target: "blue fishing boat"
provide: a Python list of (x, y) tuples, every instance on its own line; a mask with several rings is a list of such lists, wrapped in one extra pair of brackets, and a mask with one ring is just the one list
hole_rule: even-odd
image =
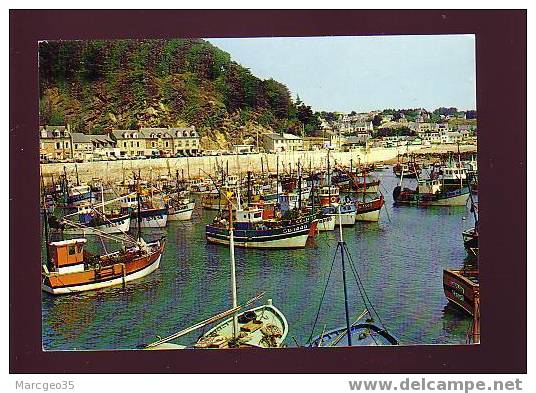
[[(301, 248), (305, 247), (308, 237), (316, 235), (317, 225), (317, 220), (314, 216), (301, 218), (287, 221), (283, 220), (264, 220), (262, 217), (262, 209), (256, 208), (249, 208), (245, 209), (237, 209), (234, 229), (234, 242), (236, 247), (249, 248)], [(208, 242), (212, 243), (228, 245), (230, 237), (228, 227), (229, 215), (221, 214), (214, 219), (213, 223), (206, 226), (206, 238)]]
[[(373, 345), (398, 345), (398, 340), (391, 334), (388, 331), (367, 294), (361, 279), (353, 263), (352, 258), (343, 239), (342, 225), (339, 223), (339, 233), (340, 239), (337, 246), (326, 285), (309, 338), (307, 346), (312, 347), (362, 346)], [(341, 259), (346, 325), (342, 327), (327, 330), (325, 329), (318, 335), (312, 338), (320, 313), (323, 301), (338, 253)], [(347, 284), (347, 264), (355, 278), (359, 294), (362, 299), (365, 309), (352, 323), (350, 318), (349, 303), (349, 296)]]

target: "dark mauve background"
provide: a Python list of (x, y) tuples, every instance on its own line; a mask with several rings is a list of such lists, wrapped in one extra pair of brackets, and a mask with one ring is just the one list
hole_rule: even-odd
[[(189, 373), (266, 372), (289, 373), (526, 373), (526, 63), (526, 10), (293, 10), (289, 11), (269, 10), (221, 10), (157, 11), (95, 10), (85, 11), (63, 10), (10, 10), (10, 17), (10, 309), (10, 373)], [(39, 202), (38, 88), (37, 53), (39, 40), (105, 39), (122, 38), (294, 36), (413, 34), (461, 34), (476, 34), (479, 184), (480, 260), (482, 344), (475, 346), (420, 346), (389, 348), (296, 349), (225, 351), (173, 351), (43, 352), (41, 346), (41, 316)]]

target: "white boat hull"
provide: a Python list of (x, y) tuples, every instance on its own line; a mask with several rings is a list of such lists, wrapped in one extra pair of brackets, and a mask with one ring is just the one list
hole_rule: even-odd
[(328, 216), (318, 220), (318, 225), (317, 227), (319, 231), (330, 231), (334, 230), (336, 225), (336, 221), (335, 216)]
[[(254, 242), (256, 241), (245, 242), (239, 241), (235, 239), (234, 243), (236, 247), (251, 248), (301, 248), (305, 247), (309, 234), (303, 234), (305, 235), (296, 236), (288, 238), (268, 241)], [(207, 241), (214, 243), (228, 245), (230, 241), (211, 236), (207, 234)]]
[(375, 222), (379, 221), (380, 211), (381, 210), (374, 210), (376, 211), (372, 211), (364, 213), (357, 213), (356, 216), (355, 220), (358, 221), (371, 222)]
[[(265, 335), (262, 328), (258, 328), (252, 332), (247, 332), (243, 330), (247, 325), (239, 322), (239, 329), (242, 336), (240, 340), (240, 347), (274, 348), (281, 347), (288, 333), (288, 323), (284, 315), (269, 301), (268, 305), (263, 305), (241, 313), (238, 316), (248, 313), (255, 313), (258, 321), (262, 323), (262, 327), (270, 325), (277, 327), (279, 334), (272, 344), (276, 345), (269, 345), (265, 339)], [(210, 346), (211, 341), (213, 343), (218, 339), (221, 343), (221, 348), (228, 348), (227, 342), (233, 338), (233, 318), (229, 318), (211, 329), (200, 338), (194, 348), (217, 348), (217, 345)]]
[(458, 195), (451, 198), (442, 199), (435, 201), (430, 202), (429, 205), (432, 206), (466, 206), (468, 200), (470, 196), (469, 192), (466, 194)]
[(356, 213), (354, 212), (350, 212), (348, 213), (336, 214), (330, 215), (335, 217), (335, 225), (339, 225), (341, 224), (344, 226), (348, 226), (355, 225), (356, 219)]
[[(94, 290), (102, 288), (114, 286), (118, 285), (122, 285), (123, 281), (123, 277), (119, 277), (108, 281), (104, 281), (90, 284), (86, 284), (75, 286), (71, 286), (63, 288), (57, 288), (53, 289), (43, 283), (42, 288), (45, 292), (50, 293), (55, 295), (68, 294), (75, 292), (80, 292)], [(131, 274), (127, 274), (124, 279), (125, 283), (147, 276), (158, 268), (161, 260), (161, 254), (152, 264), (148, 266), (141, 270)]]
[[(168, 218), (168, 214), (163, 214), (165, 215), (161, 215), (152, 217), (143, 217), (141, 221), (141, 228), (162, 228), (166, 227)], [(131, 221), (131, 228), (136, 228), (138, 227), (138, 223), (136, 218), (132, 218)]]
[(379, 193), (379, 185), (374, 185), (372, 186), (367, 186), (365, 193), (369, 194), (375, 194)]
[(121, 233), (128, 232), (131, 223), (131, 219), (132, 218), (128, 217), (115, 223), (109, 223), (95, 227), (67, 228), (63, 230), (64, 235), (80, 235), (84, 236), (89, 235), (97, 235), (103, 233), (108, 234)]
[(186, 221), (191, 219), (195, 205), (195, 203), (193, 202), (189, 202), (186, 208), (176, 211), (171, 211), (171, 209), (168, 213), (168, 221)]

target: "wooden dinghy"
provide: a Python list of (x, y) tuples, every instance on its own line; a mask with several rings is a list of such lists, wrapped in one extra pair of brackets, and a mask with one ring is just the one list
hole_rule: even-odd
[(282, 312), (273, 305), (270, 298), (267, 304), (254, 308), (237, 315), (238, 327), (239, 332), (235, 338), (233, 323), (233, 318), (229, 318), (208, 331), (206, 334), (202, 335), (194, 346), (196, 348), (204, 349), (245, 348), (251, 347), (268, 348), (276, 348), (281, 347), (288, 333), (288, 324), (286, 319)]

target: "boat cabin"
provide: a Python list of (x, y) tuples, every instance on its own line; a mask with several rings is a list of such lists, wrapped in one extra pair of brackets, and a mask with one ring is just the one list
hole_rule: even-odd
[(418, 192), (421, 194), (435, 194), (440, 192), (441, 190), (441, 181), (439, 180), (420, 180), (418, 183)]
[(323, 206), (328, 206), (332, 204), (340, 202), (339, 201), (339, 187), (335, 186), (324, 186), (319, 189), (318, 197), (319, 195), (320, 205)]
[(81, 186), (76, 186), (70, 187), (69, 191), (70, 195), (81, 195), (90, 194), (91, 192), (91, 187), (88, 185), (79, 185)]
[(77, 238), (56, 242), (52, 242), (49, 244), (51, 251), (51, 260), (55, 270), (60, 274), (65, 273), (79, 272), (84, 271), (84, 244), (88, 241), (83, 238)]
[(226, 179), (226, 185), (230, 187), (236, 186), (239, 182), (239, 177), (236, 175), (228, 175)]
[(448, 180), (465, 180), (467, 176), (466, 177), (466, 173), (465, 168), (453, 167), (447, 167), (442, 170), (443, 174), (443, 179)]
[(263, 210), (258, 208), (251, 208), (253, 209), (241, 210), (237, 210), (236, 213), (236, 223), (253, 223), (262, 222), (263, 220)]
[(299, 197), (298, 193), (292, 192), (293, 193), (280, 194), (279, 197), (279, 202), (281, 210), (284, 211), (295, 209), (299, 207)]
[(122, 207), (131, 207), (136, 208), (137, 206), (137, 195), (135, 194), (129, 194), (125, 196), (124, 196), (122, 200)]
[(273, 202), (260, 201), (258, 202), (250, 204), (253, 209), (258, 209), (262, 211), (262, 216), (263, 220), (267, 220), (275, 218), (276, 214), (276, 205), (275, 201)]
[(335, 186), (330, 186), (332, 187), (326, 186), (324, 186), (319, 189), (319, 196), (338, 196), (339, 194), (339, 187)]

